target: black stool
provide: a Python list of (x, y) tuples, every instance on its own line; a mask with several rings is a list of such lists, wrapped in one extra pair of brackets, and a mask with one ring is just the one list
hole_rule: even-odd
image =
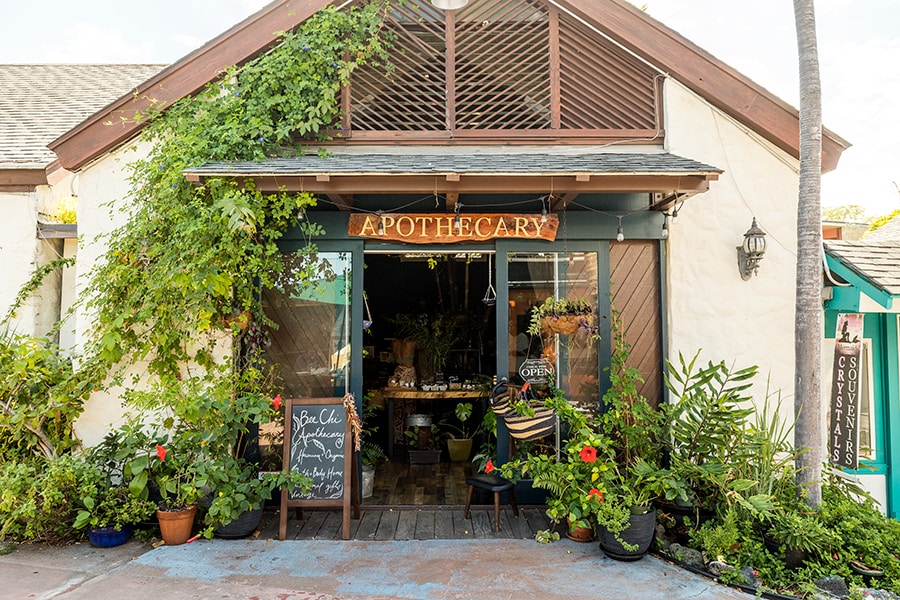
[(503, 492), (509, 492), (510, 504), (513, 509), (515, 517), (519, 515), (515, 497), (514, 484), (510, 481), (501, 477), (487, 474), (481, 474), (467, 478), (466, 483), (468, 487), (467, 500), (465, 507), (464, 516), (465, 520), (469, 518), (469, 511), (475, 488), (489, 492), (493, 492), (494, 500), (496, 531), (500, 532), (500, 494)]

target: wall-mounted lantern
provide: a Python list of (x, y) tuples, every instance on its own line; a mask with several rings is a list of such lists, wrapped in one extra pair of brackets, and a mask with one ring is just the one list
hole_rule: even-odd
[(765, 232), (758, 225), (754, 216), (750, 229), (744, 235), (744, 239), (742, 245), (737, 247), (739, 271), (742, 279), (746, 281), (750, 279), (752, 275), (757, 274), (759, 264), (765, 252), (766, 248)]

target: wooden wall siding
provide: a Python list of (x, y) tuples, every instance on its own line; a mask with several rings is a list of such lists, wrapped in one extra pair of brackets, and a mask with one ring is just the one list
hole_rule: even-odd
[(639, 391), (655, 406), (661, 401), (663, 381), (662, 330), (659, 248), (657, 241), (610, 242), (610, 276), (613, 307), (620, 312), (627, 340), (632, 347), (629, 365), (638, 369), (646, 381)]
[(396, 36), (390, 53), (391, 73), (386, 76), (384, 66), (366, 65), (355, 71), (345, 101), (350, 110), (344, 123), (345, 137), (368, 141), (407, 139), (418, 140), (455, 138), (497, 140), (496, 131), (508, 139), (552, 139), (569, 137), (624, 140), (655, 137), (662, 125), (658, 120), (658, 84), (652, 69), (545, 0), (481, 0), (447, 13), (435, 9), (428, 0), (411, 0), (395, 3), (387, 26)]
[[(560, 12), (560, 42), (562, 127), (570, 129), (654, 129), (661, 124), (657, 122), (658, 84), (654, 83), (655, 72), (647, 65), (608, 40), (600, 37), (584, 24), (565, 13)], [(595, 43), (584, 43), (593, 39)]]

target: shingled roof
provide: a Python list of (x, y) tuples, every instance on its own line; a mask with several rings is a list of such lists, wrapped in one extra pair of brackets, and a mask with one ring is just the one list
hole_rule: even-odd
[(865, 236), (863, 240), (868, 243), (896, 242), (900, 242), (900, 216), (896, 216), (880, 227)]
[(864, 241), (825, 241), (825, 247), (827, 254), (836, 259), (845, 267), (870, 283), (878, 289), (892, 296), (900, 296), (900, 240), (888, 242), (875, 243)]
[(43, 169), (57, 157), (46, 145), (163, 69), (166, 65), (54, 65), (50, 64), (34, 65), (16, 64), (12, 65), (0, 65), (0, 115), (0, 169)]

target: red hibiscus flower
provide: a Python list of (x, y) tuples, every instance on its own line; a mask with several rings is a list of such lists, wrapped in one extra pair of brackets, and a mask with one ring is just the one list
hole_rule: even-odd
[(485, 473), (490, 473), (495, 470), (495, 468), (493, 464), (491, 459), (489, 459), (486, 464), (485, 467)]
[(156, 445), (156, 453), (162, 463), (165, 459), (167, 452), (167, 451), (164, 447), (160, 445)]
[(595, 496), (597, 497), (598, 501), (599, 502), (603, 502), (603, 492), (599, 490), (596, 488), (592, 488), (589, 492), (589, 499)]
[(276, 411), (280, 410), (280, 407), (282, 403), (282, 399), (280, 395), (281, 394), (277, 394), (272, 401), (273, 406)]
[(586, 446), (581, 450), (580, 455), (581, 459), (585, 462), (591, 463), (595, 462), (597, 458), (596, 449), (590, 446)]

